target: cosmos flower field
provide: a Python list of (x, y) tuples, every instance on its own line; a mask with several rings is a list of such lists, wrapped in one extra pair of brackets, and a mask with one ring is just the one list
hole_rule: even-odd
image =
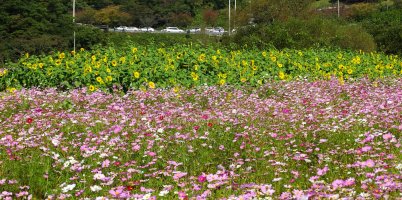
[(317, 199), (402, 199), (402, 59), (395, 55), (323, 49), (295, 50), (241, 50), (233, 51), (193, 45), (180, 45), (169, 47), (158, 47), (150, 45), (116, 50), (112, 47), (89, 50), (81, 49), (76, 52), (58, 52), (51, 55), (26, 55), (16, 62), (0, 66), (0, 199), (254, 199), (292, 199), (296, 200)]
[(344, 83), (336, 79), (321, 81), (274, 81), (258, 87), (204, 86), (180, 90), (168, 89), (131, 90), (126, 93), (107, 93), (99, 90), (91, 92), (86, 88), (62, 91), (53, 88), (41, 89), (31, 88), (0, 92), (0, 199), (230, 199), (402, 199), (402, 152), (401, 143), (402, 121), (402, 78), (386, 78), (379, 81), (362, 80)]

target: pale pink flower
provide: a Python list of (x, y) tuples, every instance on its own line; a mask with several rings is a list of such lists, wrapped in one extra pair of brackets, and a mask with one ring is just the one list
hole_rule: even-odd
[(154, 152), (149, 152), (147, 153), (148, 155), (149, 156), (153, 157), (156, 156), (156, 153)]
[(319, 169), (317, 170), (317, 174), (318, 176), (322, 176), (326, 174), (328, 172), (328, 168), (326, 165), (323, 169)]
[(392, 139), (393, 135), (389, 133), (387, 134), (385, 134), (382, 136), (385, 141)]
[(109, 167), (110, 163), (111, 162), (107, 159), (103, 161), (102, 164), (102, 168), (104, 168)]
[(336, 180), (331, 183), (333, 184), (331, 184), (333, 189), (336, 190), (338, 188), (339, 188), (343, 187), (344, 181), (339, 179)]
[(177, 181), (181, 178), (187, 175), (187, 173), (185, 172), (175, 172), (175, 173), (173, 177), (174, 180)]

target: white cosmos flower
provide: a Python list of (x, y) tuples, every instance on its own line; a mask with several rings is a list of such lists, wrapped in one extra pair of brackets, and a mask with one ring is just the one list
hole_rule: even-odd
[(275, 178), (271, 181), (273, 182), (277, 182), (283, 179), (281, 178)]
[(99, 186), (97, 185), (93, 185), (95, 186), (90, 186), (91, 191), (96, 192), (101, 190), (102, 188)]
[(145, 200), (146, 200), (150, 199), (151, 195), (150, 193), (146, 193), (148, 194), (144, 195), (142, 199)]
[(65, 193), (69, 191), (74, 189), (76, 185), (77, 184), (72, 184), (68, 185), (63, 188), (62, 187), (62, 192)]
[(399, 170), (401, 170), (402, 168), (402, 164), (398, 164), (395, 168)]
[(166, 190), (162, 190), (159, 194), (159, 196), (164, 196), (170, 192)]
[(104, 176), (102, 173), (98, 173), (94, 175), (94, 180), (101, 180), (105, 178), (105, 174)]
[(58, 146), (60, 143), (60, 141), (58, 139), (54, 138), (53, 137), (52, 141), (51, 141), (54, 146)]

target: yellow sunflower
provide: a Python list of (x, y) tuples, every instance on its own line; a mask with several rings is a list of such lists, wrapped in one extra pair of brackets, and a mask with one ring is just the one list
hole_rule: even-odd
[(151, 89), (154, 89), (155, 87), (155, 83), (151, 81), (148, 83), (148, 84)]
[(56, 65), (60, 65), (61, 64), (61, 60), (59, 59), (58, 58), (55, 62)]
[(102, 78), (98, 76), (96, 79), (96, 81), (100, 83), (101, 85), (103, 83), (103, 79)]
[(60, 53), (58, 57), (60, 58), (58, 59), (64, 59), (65, 57), (65, 53), (63, 52), (64, 53)]
[(113, 67), (117, 66), (117, 63), (114, 59), (112, 62), (112, 66), (115, 66)]
[(206, 57), (206, 55), (205, 54), (201, 54), (198, 58), (198, 61), (203, 62), (205, 61)]
[(140, 77), (140, 73), (136, 71), (133, 73), (134, 77), (138, 79)]
[(285, 79), (285, 75), (284, 72), (280, 71), (278, 75), (281, 80), (284, 80)]
[(89, 89), (92, 93), (95, 89), (96, 88), (92, 85), (91, 86), (90, 84)]

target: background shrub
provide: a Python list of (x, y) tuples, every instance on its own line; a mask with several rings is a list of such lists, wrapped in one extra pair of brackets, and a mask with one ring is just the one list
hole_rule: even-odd
[(361, 21), (361, 23), (365, 29), (369, 33), (373, 36), (376, 43), (380, 51), (384, 51), (385, 53), (394, 54), (402, 54), (402, 9), (395, 9), (386, 11), (373, 13), (373, 14)]
[(315, 18), (310, 20), (296, 19), (292, 19), (285, 22), (277, 22), (267, 25), (261, 26), (242, 28), (232, 37), (224, 37), (224, 44), (236, 43), (238, 47), (242, 47), (251, 45), (256, 48), (268, 48), (273, 46), (279, 49), (288, 48), (293, 48), (300, 49), (312, 47), (338, 47), (355, 50), (362, 50), (368, 52), (376, 50), (376, 46), (373, 37), (369, 34), (359, 25), (348, 25), (336, 20), (328, 19)]
[[(88, 26), (78, 26), (76, 30), (76, 44), (77, 48), (82, 48), (80, 47), (87, 48), (97, 44), (105, 44), (107, 40), (106, 34), (103, 33), (103, 31), (94, 27)], [(71, 42), (71, 47), (72, 45), (72, 40)]]
[(7, 60), (14, 61), (21, 57), (22, 55), (26, 53), (39, 55), (57, 50), (61, 51), (66, 49), (68, 45), (68, 39), (61, 36), (55, 35), (39, 35), (35, 37), (17, 37), (8, 39), (7, 42), (0, 43), (0, 52), (2, 52), (0, 55), (0, 63)]

